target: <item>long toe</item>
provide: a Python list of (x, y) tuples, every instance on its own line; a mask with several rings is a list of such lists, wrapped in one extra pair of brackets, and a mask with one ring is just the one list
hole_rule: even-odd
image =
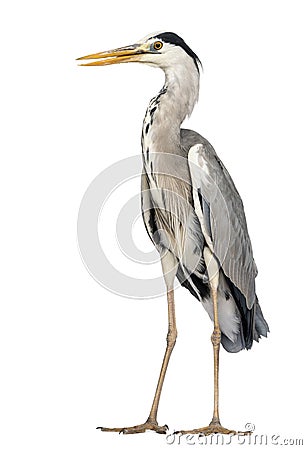
[(219, 434), (234, 435), (238, 434), (243, 435), (250, 434), (250, 432), (243, 432), (237, 431), (230, 429), (228, 429), (224, 427), (219, 424), (210, 424), (209, 426), (188, 430), (183, 430), (177, 431), (174, 433), (179, 434), (197, 434), (204, 435)]
[(125, 434), (132, 434), (143, 433), (148, 430), (153, 431), (160, 434), (165, 434), (168, 429), (168, 425), (160, 426), (156, 423), (149, 422), (145, 422), (145, 423), (138, 425), (129, 427), (113, 428), (101, 427), (97, 427), (99, 430), (107, 432), (117, 432)]

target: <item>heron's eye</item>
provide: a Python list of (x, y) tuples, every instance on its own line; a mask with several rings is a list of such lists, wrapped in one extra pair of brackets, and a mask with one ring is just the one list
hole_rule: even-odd
[(163, 43), (160, 41), (156, 41), (154, 44), (154, 48), (155, 50), (159, 50), (163, 47)]

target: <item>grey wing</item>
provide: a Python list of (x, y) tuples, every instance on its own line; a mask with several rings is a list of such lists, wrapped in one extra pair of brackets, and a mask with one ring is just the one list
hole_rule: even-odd
[(217, 258), (222, 268), (224, 273), (245, 297), (247, 308), (251, 309), (256, 301), (255, 286), (255, 279), (257, 271), (253, 256), (252, 248), (249, 236), (242, 201), (229, 174), (212, 147), (205, 139), (195, 133), (194, 141), (198, 139), (198, 143), (191, 146), (188, 152), (188, 159), (191, 177), (195, 210), (202, 227), (206, 242)]

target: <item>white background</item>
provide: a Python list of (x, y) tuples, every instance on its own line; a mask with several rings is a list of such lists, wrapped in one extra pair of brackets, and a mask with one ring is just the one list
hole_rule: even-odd
[[(110, 164), (140, 151), (141, 124), (147, 103), (163, 84), (163, 73), (146, 66), (134, 64), (100, 68), (77, 68), (75, 57), (132, 43), (149, 33), (158, 30), (174, 31), (181, 35), (203, 61), (204, 71), (201, 80), (200, 100), (188, 125), (209, 139), (231, 173), (243, 198), (259, 274), (256, 289), (272, 333), (249, 351), (233, 355), (221, 350), (221, 419), (225, 426), (243, 429), (246, 422), (255, 423), (257, 433), (293, 438), (304, 438), (305, 418), (306, 263), (305, 164), (306, 140), (306, 37), (306, 3), (302, 1), (149, 1), (107, 2), (90, 0), (41, 2), (30, 0), (11, 3), (1, 11), (1, 284), (1, 400), (0, 441), (2, 449), (134, 449), (169, 448), (163, 436), (152, 433), (133, 436), (100, 433), (95, 426), (126, 426), (141, 423), (148, 415), (164, 349), (167, 323), (165, 298), (144, 301), (128, 300), (109, 293), (93, 280), (81, 262), (76, 239), (76, 223), (79, 205), (85, 190), (94, 177)], [(175, 291), (179, 335), (164, 385), (158, 418), (161, 424), (168, 423), (170, 430), (207, 425), (212, 413), (212, 352), (210, 340), (212, 325), (202, 307), (185, 289)], [(143, 233), (144, 246), (148, 247), (147, 236)]]

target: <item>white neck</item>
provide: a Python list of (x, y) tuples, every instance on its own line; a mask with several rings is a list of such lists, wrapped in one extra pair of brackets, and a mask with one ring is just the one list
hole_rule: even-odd
[(189, 64), (182, 65), (178, 65), (174, 67), (164, 69), (165, 73), (165, 85), (167, 88), (167, 92), (165, 98), (165, 105), (168, 110), (168, 117), (172, 120), (177, 122), (179, 126), (187, 116), (190, 116), (198, 99), (199, 89), (199, 73), (193, 60), (189, 57), (188, 58)]
[[(198, 100), (199, 86), (199, 73), (192, 59), (188, 55), (185, 64), (179, 63), (170, 67), (162, 67), (165, 73), (165, 83), (163, 88), (157, 96), (151, 100), (144, 120), (143, 131), (143, 149), (150, 147), (150, 152), (168, 152), (172, 153), (176, 147), (180, 145), (180, 127), (185, 118), (191, 115), (195, 104)], [(155, 112), (151, 113), (152, 109)]]

